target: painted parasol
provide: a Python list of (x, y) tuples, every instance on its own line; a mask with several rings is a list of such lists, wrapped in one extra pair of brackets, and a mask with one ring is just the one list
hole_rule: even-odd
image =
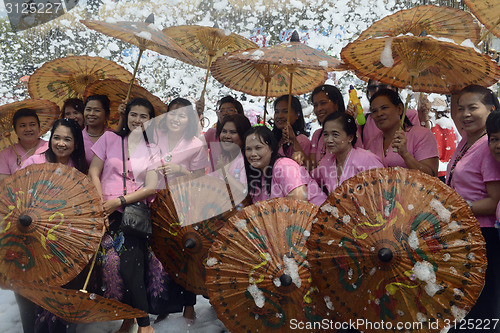
[[(110, 127), (114, 127), (119, 122), (119, 113), (118, 108), (124, 99), (126, 101), (129, 87), (130, 87), (129, 83), (114, 79), (107, 79), (103, 80), (99, 80), (87, 86), (84, 93), (84, 99), (91, 95), (100, 94), (106, 95), (110, 100), (110, 105), (111, 113), (108, 122)], [(129, 98), (145, 98), (153, 104), (157, 116), (158, 115), (165, 113), (168, 107), (157, 97), (142, 87), (134, 84), (131, 89)]]
[(0, 151), (12, 145), (18, 141), (12, 123), (13, 116), (19, 109), (26, 108), (35, 110), (40, 120), (40, 135), (46, 133), (52, 126), (53, 122), (59, 118), (60, 114), (59, 107), (54, 103), (48, 100), (38, 99), (27, 99), (27, 100), (15, 102), (0, 106), (0, 128), (1, 132)]
[[(309, 262), (313, 279), (329, 304), (346, 320), (356, 321), (360, 319), (357, 329), (366, 332), (393, 331), (401, 324), (407, 332), (437, 332), (462, 320), (477, 299), (483, 287), (486, 268), (486, 255), (485, 242), (478, 223), (464, 200), (452, 189), (435, 177), (431, 177), (419, 171), (402, 168), (382, 168), (363, 172), (348, 180), (331, 193), (326, 202), (321, 206), (307, 242)], [(366, 323), (379, 323), (376, 327)], [(387, 324), (381, 329), (382, 322)]]
[(237, 34), (226, 31), (215, 27), (211, 27), (196, 25), (183, 25), (170, 27), (163, 29), (164, 34), (174, 39), (176, 42), (184, 47), (197, 57), (199, 64), (195, 66), (207, 69), (204, 85), (201, 95), (202, 99), (205, 93), (211, 64), (214, 59), (230, 52), (258, 47), (255, 43)]
[(179, 284), (188, 290), (198, 294), (207, 295), (205, 284), (205, 270), (204, 263), (206, 259), (208, 250), (216, 237), (220, 228), (226, 223), (227, 219), (235, 214), (238, 210), (249, 203), (245, 198), (234, 197), (236, 206), (232, 206), (230, 197), (225, 182), (209, 175), (198, 178), (178, 178), (168, 183), (168, 189), (161, 190), (157, 195), (152, 207), (153, 233), (150, 243), (157, 257), (162, 263), (170, 276)]
[(409, 9), (401, 10), (391, 15), (385, 17), (377, 21), (371, 26), (360, 34), (358, 38), (359, 40), (375, 37), (394, 37), (410, 33), (414, 36), (420, 36), (431, 35), (437, 38), (447, 38), (453, 40), (459, 44), (468, 39), (474, 44), (479, 43), (480, 33), (480, 28), (472, 15), (465, 11), (450, 7), (430, 5), (421, 5)]
[(77, 290), (66, 289), (54, 286), (48, 286), (44, 284), (37, 284), (24, 281), (13, 281), (10, 286), (14, 291), (29, 299), (36, 304), (49, 311), (58, 317), (72, 323), (87, 323), (138, 318), (148, 316), (145, 312), (139, 310), (115, 300), (106, 298), (93, 293), (88, 293)]
[[(85, 20), (79, 21), (89, 28), (104, 34), (124, 41), (139, 47), (139, 53), (133, 75), (133, 78), (135, 78), (141, 57), (144, 50), (148, 49), (170, 57), (175, 58), (192, 65), (198, 66), (199, 64), (196, 57), (169, 37), (164, 35), (158, 26), (154, 25), (154, 15), (150, 14), (144, 22), (135, 22), (127, 21), (109, 22)], [(133, 83), (130, 79), (130, 85), (129, 90), (126, 96), (128, 97)]]
[(307, 202), (286, 198), (278, 198), (259, 202), (245, 208), (229, 219), (228, 223), (221, 229), (209, 252), (206, 267), (206, 283), (211, 303), (217, 313), (218, 317), (231, 332), (261, 332), (293, 332), (292, 320), (304, 323), (320, 322), (324, 319), (333, 317), (333, 314), (319, 298), (318, 289), (313, 285), (306, 257), (307, 251), (305, 244), (310, 232), (312, 223), (319, 208)]
[(128, 82), (132, 79), (132, 74), (124, 68), (112, 61), (100, 57), (80, 56), (69, 56), (64, 58), (60, 58), (47, 62), (38, 69), (31, 75), (28, 86), (29, 93), (31, 98), (41, 98), (50, 100), (62, 107), (65, 100), (71, 98), (82, 98), (87, 85), (97, 80), (109, 78), (122, 80)]
[(104, 232), (104, 212), (99, 194), (88, 178), (74, 168), (56, 163), (31, 165), (2, 180), (0, 186), (3, 190), (0, 199), (0, 210), (2, 218), (0, 225), (0, 286), (5, 287), (12, 280), (18, 279), (53, 286), (64, 285), (79, 274), (95, 253)]
[(464, 0), (464, 2), (470, 10), (483, 25), (488, 29), (481, 38), (482, 41), (485, 38), (487, 34), (491, 32), (496, 36), (500, 38), (500, 3), (495, 0)]

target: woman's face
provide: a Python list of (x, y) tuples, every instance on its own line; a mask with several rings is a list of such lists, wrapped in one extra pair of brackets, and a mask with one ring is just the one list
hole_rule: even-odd
[(459, 123), (463, 128), (466, 132), (468, 136), (472, 136), (475, 134), (482, 134), (485, 130), (486, 120), (491, 111), (491, 108), (489, 108), (481, 102), (481, 95), (474, 93), (465, 93), (460, 96), (458, 103), (458, 107), (456, 116)]
[(496, 132), (498, 133), (490, 133), (488, 143), (490, 151), (493, 157), (499, 162), (500, 162), (500, 132)]
[(177, 104), (172, 106), (170, 111), (167, 112), (166, 116), (166, 120), (167, 130), (175, 133), (179, 133), (184, 132), (188, 125), (189, 117), (187, 112), (187, 108)]
[(26, 117), (21, 117), (17, 120), (15, 128), (16, 135), (17, 135), (21, 144), (25, 144), (29, 145), (35, 142), (39, 139), (40, 135), (40, 127), (38, 124), (36, 117), (32, 116), (24, 116)]
[(145, 107), (140, 105), (134, 105), (136, 106), (132, 106), (128, 115), (128, 126), (130, 130), (131, 131), (132, 131), (136, 128), (141, 126), (141, 124), (142, 124), (150, 119), (149, 112), (148, 108)]
[(248, 161), (251, 166), (257, 169), (264, 170), (270, 164), (272, 152), (270, 146), (263, 142), (261, 138), (255, 134), (250, 134), (246, 139), (245, 143), (246, 145), (245, 151), (245, 155)]
[(242, 145), (242, 141), (237, 131), (236, 125), (232, 122), (226, 122), (223, 127), (220, 134), (220, 138), (221, 146), (224, 151), (230, 151), (236, 149), (241, 149)]
[(59, 125), (55, 130), (52, 136), (51, 143), (51, 148), (55, 155), (58, 162), (66, 163), (71, 155), (75, 149), (75, 144), (73, 135), (69, 127)]
[(226, 115), (231, 115), (236, 114), (238, 113), (236, 108), (234, 104), (232, 103), (222, 103), (217, 111), (218, 121), (221, 122)]
[(96, 100), (91, 100), (87, 102), (84, 111), (84, 116), (86, 125), (92, 127), (101, 127), (105, 126), (106, 120), (106, 114), (104, 109), (100, 101)]
[(341, 123), (339, 120), (333, 120), (327, 121), (324, 125), (323, 133), (324, 139), (324, 143), (327, 150), (332, 154), (340, 154), (345, 152), (349, 150), (352, 146), (353, 135), (349, 135), (345, 132)]
[(82, 113), (78, 111), (74, 108), (70, 106), (69, 106), (65, 108), (64, 113), (64, 118), (71, 119), (75, 120), (79, 125), (82, 129), (84, 126), (84, 117)]
[[(288, 111), (288, 102), (287, 100), (283, 100), (279, 102), (278, 102), (275, 107), (274, 119), (274, 123), (277, 128), (281, 130), (285, 127), (287, 123)], [(290, 123), (290, 125), (292, 125), (297, 121), (298, 117), (298, 116), (293, 108), (291, 108)]]
[(383, 132), (389, 131), (400, 126), (400, 121), (403, 110), (403, 105), (394, 105), (389, 98), (389, 97), (381, 95), (374, 99), (371, 104), (370, 108), (372, 117), (377, 127)]
[(322, 123), (325, 118), (330, 114), (338, 111), (338, 105), (330, 100), (324, 91), (320, 91), (320, 92), (315, 94), (312, 98), (313, 106), (313, 110), (319, 122)]

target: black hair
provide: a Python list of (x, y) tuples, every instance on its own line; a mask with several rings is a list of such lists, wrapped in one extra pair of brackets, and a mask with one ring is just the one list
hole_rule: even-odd
[(329, 121), (337, 121), (337, 120), (342, 124), (342, 128), (347, 135), (351, 135), (353, 136), (352, 145), (354, 148), (356, 141), (357, 143), (357, 126), (355, 122), (355, 120), (350, 114), (343, 112), (345, 113), (339, 112), (335, 112), (333, 113), (328, 115), (325, 119), (323, 123), (323, 129), (324, 131), (325, 124)]
[(85, 108), (89, 101), (96, 100), (100, 102), (105, 112), (106, 119), (108, 119), (110, 114), (110, 102), (109, 98), (105, 95), (91, 95), (86, 98), (84, 108)]
[(52, 149), (52, 141), (55, 130), (59, 127), (62, 126), (69, 128), (73, 136), (74, 142), (74, 151), (70, 154), (70, 158), (74, 165), (77, 170), (85, 174), (89, 173), (88, 172), (88, 164), (86, 159), (83, 138), (81, 129), (78, 123), (72, 119), (61, 118), (55, 121), (52, 127), (49, 141), (48, 148), (45, 152), (46, 160), (51, 163), (57, 163), (57, 158), (55, 154)]
[(337, 105), (337, 111), (340, 112), (345, 112), (345, 105), (342, 94), (339, 89), (334, 86), (326, 84), (316, 87), (311, 94), (310, 100), (312, 104), (313, 102), (313, 96), (323, 91), (331, 101)]
[(251, 166), (245, 154), (244, 155), (245, 167), (250, 193), (259, 193), (259, 191), (265, 190), (269, 193), (271, 193), (271, 185), (273, 169), (275, 162), (281, 157), (278, 153), (278, 143), (271, 130), (264, 126), (254, 126), (245, 135), (243, 142), (243, 152), (246, 153), (246, 139), (251, 135), (256, 135), (262, 143), (268, 145), (271, 150), (271, 157), (269, 166), (264, 169), (264, 184), (262, 184), (262, 171)]
[[(228, 103), (229, 103), (233, 104), (237, 112), (237, 114), (241, 114), (244, 115), (244, 110), (242, 105), (238, 100), (233, 97), (229, 95), (223, 97), (217, 102), (216, 107), (217, 111), (223, 104)], [(219, 127), (221, 125), (219, 120), (217, 120), (216, 126), (216, 130), (219, 131), (223, 129)]]
[(62, 108), (61, 109), (61, 118), (65, 118), (65, 109), (68, 107), (74, 108), (77, 111), (83, 115), (84, 111), (85, 104), (84, 103), (81, 99), (77, 98), (71, 98), (65, 100)]
[(241, 114), (232, 114), (234, 115), (229, 115), (225, 116), (221, 122), (221, 126), (220, 130), (217, 130), (216, 135), (220, 142), (220, 135), (225, 124), (229, 122), (230, 122), (234, 123), (238, 134), (242, 142), (243, 142), (245, 135), (251, 128), (251, 124), (248, 118), (245, 116)]
[[(370, 106), (371, 106), (374, 100), (378, 97), (383, 96), (387, 97), (392, 104), (396, 106), (402, 105), (404, 109), (404, 104), (398, 92), (395, 91), (391, 89), (385, 88), (381, 88), (383, 89), (380, 89), (372, 95), (369, 102), (370, 102)], [(413, 125), (409, 119), (405, 114), (404, 124), (406, 129), (407, 128), (414, 126)]]
[[(123, 123), (123, 127), (118, 131), (114, 132), (123, 138), (127, 137), (131, 131), (128, 125), (128, 116), (133, 106), (142, 106), (148, 109), (148, 113), (151, 120), (155, 117), (155, 112), (154, 107), (147, 99), (143, 98), (135, 98), (128, 102), (125, 109), (125, 114)], [(145, 131), (143, 133), (145, 141), (149, 143), (148, 136)]]
[(188, 122), (187, 126), (185, 130), (184, 138), (189, 140), (199, 134), (199, 118), (197, 113), (194, 109), (192, 104), (188, 99), (178, 97), (173, 100), (168, 104), (167, 108), (167, 112), (162, 118), (162, 126), (166, 126), (166, 115), (167, 113), (178, 109), (173, 107), (176, 105), (180, 105), (186, 112), (188, 117)]
[(391, 89), (397, 92), (399, 92), (398, 88), (375, 80), (369, 79), (368, 82), (366, 90), (366, 96), (369, 101), (370, 97), (370, 90), (383, 89), (388, 88), (386, 89)]
[[(309, 137), (309, 133), (306, 131), (305, 120), (303, 114), (302, 106), (298, 98), (292, 95), (291, 100), (291, 107), (294, 111), (298, 117), (298, 118), (294, 124), (292, 124), (292, 128), (294, 131), (295, 135), (302, 134)], [(282, 95), (275, 100), (273, 104), (273, 108), (276, 109), (276, 106), (279, 102), (284, 101), (288, 102), (289, 95)], [(274, 126), (272, 131), (276, 138), (279, 143), (282, 136), (282, 130)]]
[(488, 116), (486, 122), (486, 130), (488, 135), (488, 139), (492, 134), (499, 133), (500, 131), (500, 110), (496, 111), (492, 111)]
[(500, 107), (498, 99), (496, 95), (489, 89), (485, 87), (478, 85), (469, 85), (461, 90), (459, 96), (458, 101), (460, 100), (461, 96), (465, 93), (472, 93), (481, 95), (481, 103), (488, 107), (494, 106), (494, 111), (500, 111)]
[(36, 112), (36, 110), (27, 108), (22, 108), (18, 110), (17, 110), (14, 115), (12, 120), (12, 124), (15, 130), (17, 123), (17, 121), (22, 117), (35, 117), (39, 127), (40, 127), (40, 121), (38, 116)]

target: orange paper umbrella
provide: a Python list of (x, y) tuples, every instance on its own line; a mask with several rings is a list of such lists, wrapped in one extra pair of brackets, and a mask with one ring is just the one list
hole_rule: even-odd
[(198, 294), (207, 295), (205, 284), (205, 272), (204, 263), (206, 259), (208, 250), (216, 237), (220, 228), (224, 225), (228, 218), (235, 214), (238, 209), (247, 204), (246, 200), (232, 208), (226, 184), (221, 180), (209, 176), (205, 176), (187, 181), (179, 179), (169, 182), (169, 188), (159, 192), (152, 206), (153, 234), (151, 241), (151, 245), (156, 255), (172, 278), (186, 289)]
[(15, 279), (55, 286), (66, 284), (80, 273), (95, 253), (104, 231), (104, 213), (98, 192), (88, 178), (74, 168), (56, 163), (29, 165), (1, 181), (0, 186), (3, 190), (0, 199), (0, 210), (2, 218), (0, 225), (0, 286), (5, 287), (11, 280)]
[(318, 295), (317, 290), (313, 284), (306, 259), (307, 250), (305, 246), (318, 207), (307, 202), (284, 198), (279, 198), (257, 203), (242, 210), (230, 219), (221, 230), (210, 250), (206, 265), (207, 276), (206, 283), (211, 303), (217, 313), (218, 317), (231, 332), (271, 331), (282, 332), (293, 332), (292, 320), (304, 323), (320, 322), (324, 318), (333, 316), (322, 301), (316, 299)]
[(205, 78), (204, 87), (201, 96), (204, 96), (211, 64), (214, 59), (227, 53), (239, 50), (258, 47), (255, 43), (237, 34), (228, 32), (218, 28), (195, 25), (182, 25), (165, 28), (163, 31), (164, 34), (174, 39), (176, 42), (184, 47), (197, 57), (199, 62), (198, 67), (207, 68), (207, 73)]
[(46, 63), (34, 72), (30, 78), (28, 90), (31, 98), (42, 98), (50, 100), (62, 107), (65, 99), (72, 98), (82, 98), (87, 85), (97, 80), (109, 78), (122, 80), (128, 82), (132, 79), (132, 74), (124, 68), (112, 61), (100, 57), (80, 56), (70, 56), (63, 58), (59, 58)]
[[(100, 94), (108, 96), (110, 100), (110, 105), (111, 113), (108, 122), (111, 128), (119, 122), (119, 113), (118, 108), (122, 102), (122, 101), (126, 99), (129, 87), (129, 83), (114, 79), (107, 79), (103, 80), (99, 80), (87, 86), (84, 93), (84, 99), (91, 95)], [(157, 97), (142, 87), (137, 85), (133, 85), (129, 98), (144, 98), (151, 102), (155, 109), (156, 115), (162, 114), (166, 112), (167, 106)]]
[[(486, 28), (488, 33), (491, 32), (496, 36), (500, 38), (500, 3), (496, 0), (463, 0), (467, 6), (471, 11)], [(486, 33), (480, 38), (483, 40), (487, 33)]]
[(460, 90), (466, 86), (473, 84), (484, 86), (489, 86), (500, 80), (500, 67), (488, 56), (480, 53), (470, 47), (461, 46), (453, 43), (440, 41), (430, 37), (401, 36), (397, 37), (371, 38), (363, 40), (357, 40), (347, 45), (341, 52), (342, 59), (361, 76), (370, 78), (400, 88), (412, 87), (414, 91), (445, 94), (449, 94)]
[(12, 145), (18, 141), (12, 123), (13, 115), (20, 109), (25, 108), (34, 109), (39, 117), (40, 123), (40, 135), (46, 133), (52, 126), (54, 121), (59, 118), (60, 112), (59, 107), (54, 103), (48, 100), (38, 99), (27, 99), (27, 100), (15, 102), (0, 106), (0, 132), (1, 130), (0, 151)]
[(72, 323), (87, 323), (146, 317), (147, 313), (112, 299), (108, 299), (93, 293), (88, 293), (76, 290), (66, 289), (60, 287), (50, 286), (20, 281), (14, 281), (10, 285), (11, 289), (34, 302), (36, 304), (49, 311), (58, 317)]
[(410, 33), (415, 36), (420, 36), (431, 35), (435, 37), (452, 39), (459, 44), (467, 39), (471, 40), (475, 45), (479, 42), (480, 32), (480, 28), (471, 14), (462, 10), (449, 7), (430, 5), (424, 5), (399, 11), (394, 14), (385, 17), (378, 21), (361, 33), (358, 39), (365, 39), (373, 37), (394, 37)]
[[(477, 299), (483, 287), (486, 268), (486, 255), (485, 242), (478, 223), (464, 200), (452, 189), (435, 177), (431, 177), (419, 171), (402, 168), (384, 168), (363, 172), (346, 181), (334, 191), (320, 208), (307, 243), (309, 261), (313, 278), (325, 299), (346, 320), (364, 319), (356, 329), (367, 332), (396, 331), (397, 325), (404, 325), (404, 332), (438, 332), (448, 325), (453, 325), (463, 319)], [(366, 323), (387, 323), (382, 331)]]

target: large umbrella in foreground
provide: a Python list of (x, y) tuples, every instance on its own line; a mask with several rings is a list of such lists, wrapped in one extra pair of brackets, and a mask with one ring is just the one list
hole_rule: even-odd
[[(391, 331), (401, 322), (407, 332), (438, 332), (448, 324), (459, 323), (475, 303), (483, 287), (486, 268), (486, 255), (485, 242), (478, 223), (464, 200), (452, 189), (435, 177), (431, 177), (419, 171), (402, 168), (386, 168), (370, 170), (359, 174), (345, 182), (332, 193), (321, 207), (307, 243), (308, 257), (314, 282), (324, 296), (325, 301), (331, 304), (337, 313), (345, 319), (356, 321), (359, 317), (370, 323), (386, 322), (385, 331)], [(361, 325), (356, 329), (368, 332), (380, 332), (377, 328)]]
[(128, 82), (132, 79), (132, 74), (124, 68), (112, 61), (100, 57), (80, 56), (69, 56), (64, 58), (59, 58), (45, 63), (31, 75), (28, 86), (29, 93), (31, 98), (46, 99), (50, 100), (62, 107), (65, 100), (71, 98), (82, 98), (87, 85), (97, 80), (109, 78), (113, 79), (117, 79)]
[(307, 202), (286, 198), (278, 198), (261, 202), (245, 208), (229, 219), (228, 223), (221, 229), (218, 236), (210, 250), (206, 265), (207, 274), (206, 283), (211, 303), (217, 313), (218, 317), (231, 332), (272, 332), (293, 332), (291, 321), (317, 323), (323, 319), (333, 317), (333, 313), (318, 297), (318, 291), (312, 282), (306, 257), (307, 251), (305, 245), (311, 229), (318, 207)]
[(53, 122), (59, 118), (60, 112), (59, 107), (55, 103), (48, 100), (38, 99), (28, 99), (23, 101), (19, 101), (0, 106), (0, 151), (12, 145), (18, 141), (12, 123), (13, 116), (19, 109), (26, 108), (35, 110), (40, 121), (40, 135), (42, 135), (48, 131), (52, 126)]
[(24, 281), (13, 281), (9, 284), (9, 288), (29, 299), (36, 304), (49, 311), (58, 317), (72, 323), (89, 323), (96, 322), (138, 318), (148, 316), (145, 312), (134, 308), (113, 299), (108, 299), (93, 293), (88, 293), (77, 290), (66, 289), (54, 286), (48, 286), (44, 284), (37, 284)]
[(100, 197), (94, 186), (86, 176), (75, 169), (58, 163), (31, 165), (0, 181), (0, 186), (3, 190), (0, 196), (0, 214), (3, 218), (0, 222), (0, 287), (7, 287), (9, 282), (14, 279), (54, 286), (64, 285), (78, 275), (95, 253), (104, 232), (104, 213)]
[(232, 206), (231, 200), (225, 182), (213, 177), (205, 176), (200, 178), (190, 179), (177, 179), (169, 182), (168, 188), (159, 192), (152, 206), (153, 232), (151, 239), (151, 245), (157, 257), (162, 263), (169, 274), (176, 282), (185, 288), (197, 294), (207, 295), (205, 284), (205, 263), (208, 251), (218, 234), (219, 229), (225, 224), (228, 218), (232, 216), (243, 206), (248, 205), (247, 201), (240, 202), (245, 199), (235, 194), (235, 202), (236, 206)]

